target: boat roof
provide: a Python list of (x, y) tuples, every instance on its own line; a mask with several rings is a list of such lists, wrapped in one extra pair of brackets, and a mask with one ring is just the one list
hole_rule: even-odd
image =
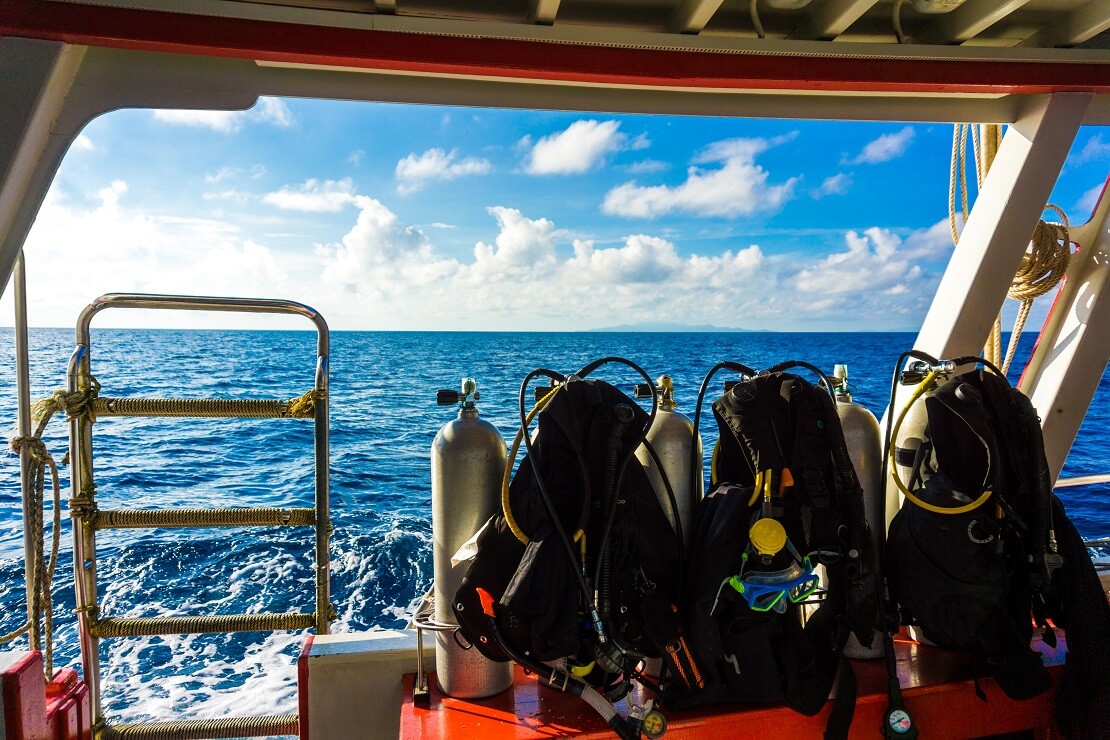
[[(6, 0), (0, 6), (0, 34), (95, 48), (108, 63), (114, 52), (160, 55), (159, 66), (182, 54), (181, 69), (190, 71), (197, 100), (180, 100), (181, 107), (249, 107), (250, 99), (235, 105), (194, 81), (204, 77), (205, 59), (224, 71), (223, 87), (262, 94), (549, 109), (790, 118), (943, 121), (1014, 122), (1031, 96), (1063, 92), (1094, 93), (1084, 123), (1110, 124), (1110, 1), (1090, 0), (758, 0), (758, 21), (748, 0), (242, 0)], [(948, 5), (950, 13), (928, 13), (921, 10)], [(897, 6), (903, 39), (900, 44), (894, 21)]]

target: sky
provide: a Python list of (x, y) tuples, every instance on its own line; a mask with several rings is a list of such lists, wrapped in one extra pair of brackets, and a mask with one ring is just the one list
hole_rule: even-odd
[[(953, 249), (946, 210), (952, 126), (568, 113), (262, 98), (252, 110), (238, 112), (123, 110), (91, 121), (67, 153), (25, 245), (31, 325), (72, 327), (81, 308), (103, 292), (136, 292), (285, 298), (314, 306), (337, 330), (586, 330), (623, 325), (668, 324), (772, 330), (917, 330)], [(1077, 223), (1087, 222), (1110, 169), (1110, 128), (1082, 128), (1051, 198)], [(308, 328), (298, 320), (183, 313), (117, 311), (98, 315), (96, 326)], [(12, 325), (11, 297), (0, 302), (0, 324)]]

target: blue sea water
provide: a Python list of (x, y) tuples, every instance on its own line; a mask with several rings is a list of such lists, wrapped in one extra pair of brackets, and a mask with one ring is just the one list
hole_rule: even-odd
[[(914, 340), (913, 334), (639, 333), (438, 333), (338, 332), (332, 335), (331, 412), (332, 599), (338, 614), (336, 632), (403, 626), (410, 604), (429, 588), (431, 577), (430, 445), (439, 427), (454, 417), (454, 409), (434, 405), (437, 388), (457, 388), (461, 375), (478, 377), (482, 414), (508, 437), (515, 431), (519, 380), (535, 366), (569, 372), (600, 356), (619, 355), (636, 361), (653, 376), (665, 373), (674, 377), (680, 409), (691, 414), (702, 375), (717, 361), (729, 359), (760, 368), (791, 357), (831, 370), (834, 363), (848, 363), (855, 399), (880, 416), (886, 403), (893, 362)], [(311, 506), (313, 498), (312, 426), (301, 420), (146, 420), (109, 418), (97, 422), (94, 437), (98, 502), (102, 508)], [(311, 529), (116, 530), (99, 535), (97, 551), (102, 615), (131, 616), (311, 611), (313, 600)], [(106, 712), (119, 720), (227, 715), (295, 711), (295, 657), (305, 636), (299, 633), (132, 638), (103, 641), (100, 651)], [(306, 332), (104, 330), (93, 331), (92, 368), (105, 396), (293, 398), (312, 388), (316, 335)], [(18, 458), (10, 452), (0, 459), (0, 633), (15, 629), (25, 616)], [(1110, 412), (1110, 373), (1105, 374), (1064, 470), (1065, 476), (1105, 472)], [(37, 329), (30, 332), (33, 396), (37, 399), (64, 385), (66, 363), (73, 344), (72, 330)], [(60, 562), (54, 585), (58, 666), (78, 665), (68, 518), (64, 518)], [(1060, 495), (1085, 538), (1110, 537), (1110, 516), (1105, 485), (1066, 489)], [(0, 418), (15, 424), (14, 361), (0, 365)], [(59, 460), (66, 448), (66, 426), (58, 420), (44, 437)], [(614, 367), (598, 374), (628, 390), (640, 379), (626, 368)], [(0, 329), (0, 356), (14, 358), (13, 332)], [(1027, 358), (1032, 339), (1026, 339), (1018, 356)], [(68, 476), (63, 468), (63, 503), (68, 494)]]

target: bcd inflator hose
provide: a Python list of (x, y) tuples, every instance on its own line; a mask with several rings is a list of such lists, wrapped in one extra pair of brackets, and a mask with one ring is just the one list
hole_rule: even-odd
[(602, 511), (606, 512), (605, 536), (603, 541), (598, 586), (598, 610), (603, 620), (608, 620), (611, 602), (612, 542), (608, 534), (615, 518), (617, 506), (617, 462), (623, 438), (629, 424), (635, 417), (632, 408), (624, 403), (617, 403), (613, 409), (613, 421), (607, 440), (605, 466), (602, 496)]

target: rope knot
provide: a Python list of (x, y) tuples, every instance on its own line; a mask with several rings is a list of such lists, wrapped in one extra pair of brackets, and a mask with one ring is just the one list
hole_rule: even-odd
[(326, 390), (313, 389), (299, 397), (285, 402), (285, 408), (282, 416), (289, 418), (306, 418), (314, 416), (317, 403), (321, 402), (327, 398)]
[(21, 453), (25, 448), (33, 461), (40, 464), (52, 459), (45, 445), (40, 438), (33, 436), (27, 437), (17, 436), (11, 438), (10, 443), (11, 449), (17, 453)]

